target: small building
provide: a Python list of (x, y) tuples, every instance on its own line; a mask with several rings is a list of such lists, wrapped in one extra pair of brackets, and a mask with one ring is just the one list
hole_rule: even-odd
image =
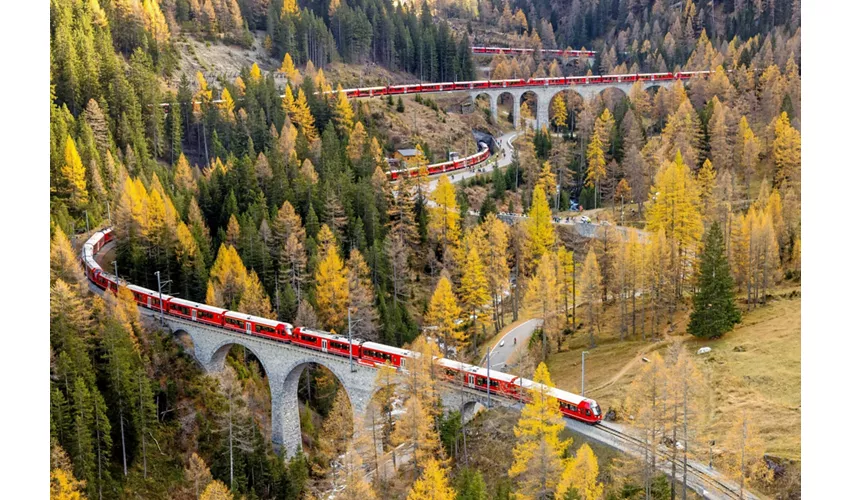
[(427, 160), (421, 155), (420, 151), (415, 148), (407, 148), (403, 149), (399, 149), (393, 153), (393, 159), (399, 162), (403, 167), (408, 168), (418, 167), (422, 164), (427, 164)]

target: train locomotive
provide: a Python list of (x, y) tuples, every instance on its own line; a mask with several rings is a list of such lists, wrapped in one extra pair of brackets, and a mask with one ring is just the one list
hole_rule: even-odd
[[(138, 306), (185, 321), (228, 330), (237, 334), (255, 336), (353, 360), (359, 364), (372, 367), (389, 365), (399, 370), (405, 370), (408, 362), (421, 354), (409, 350), (357, 339), (351, 341), (346, 337), (327, 332), (300, 327), (284, 322), (253, 316), (176, 297), (128, 283), (114, 275), (104, 271), (95, 259), (95, 255), (114, 238), (113, 229), (107, 229), (95, 232), (84, 244), (79, 258), (88, 279), (94, 286), (117, 294), (120, 287), (127, 287)], [(494, 395), (524, 402), (530, 401), (532, 391), (545, 391), (558, 400), (561, 413), (565, 416), (588, 423), (594, 424), (602, 420), (600, 408), (594, 400), (552, 387), (545, 387), (528, 379), (444, 358), (434, 360), (438, 366), (438, 375), (446, 381), (459, 381), (467, 388), (490, 393)]]

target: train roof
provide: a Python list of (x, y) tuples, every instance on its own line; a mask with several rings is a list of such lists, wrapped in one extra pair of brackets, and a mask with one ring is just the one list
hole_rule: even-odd
[[(131, 284), (127, 284), (127, 288), (131, 290), (131, 291), (143, 293), (149, 295), (154, 295), (154, 296), (158, 295), (158, 292), (137, 285)], [(163, 294), (163, 298), (167, 295)]]
[(411, 351), (404, 349), (394, 347), (373, 342), (365, 342), (361, 344), (361, 348), (367, 348), (401, 356), (407, 357), (411, 357)]
[(184, 299), (174, 297), (171, 300), (172, 303), (204, 310), (218, 314), (223, 314), (228, 311), (225, 309)]
[[(264, 324), (286, 324), (275, 320), (269, 319), (257, 316), (254, 316), (234, 311), (220, 309), (225, 316), (245, 321), (260, 322)], [(202, 306), (205, 308), (209, 308), (211, 306)]]

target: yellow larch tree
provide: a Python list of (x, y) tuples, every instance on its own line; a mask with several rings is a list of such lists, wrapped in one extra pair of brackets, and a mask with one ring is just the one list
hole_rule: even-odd
[(459, 292), (465, 315), (472, 318), (471, 329), (473, 333), (475, 346), (477, 347), (477, 334), (476, 329), (480, 328), (482, 337), (486, 333), (486, 329), (491, 322), (489, 316), (482, 314), (485, 308), (490, 301), (490, 296), (488, 292), (488, 283), (483, 265), (477, 249), (474, 245), (468, 245), (462, 270)]
[(465, 335), (460, 332), (455, 322), (459, 317), (461, 313), (449, 279), (443, 276), (439, 281), (432, 295), (426, 315), (426, 322), (430, 325), (436, 327), (436, 333), (445, 346), (453, 345), (459, 350), (464, 347), (467, 340)]
[(251, 79), (254, 83), (258, 83), (262, 81), (263, 77), (260, 69), (256, 62), (252, 64), (249, 75)]
[(86, 482), (76, 479), (71, 469), (67, 469), (53, 468), (50, 473), (50, 500), (86, 500), (85, 489)]
[(235, 121), (235, 113), (234, 115), (235, 104), (228, 89), (224, 88), (221, 95), (221, 99), (222, 101), (220, 105), (225, 121), (232, 123)]
[(251, 270), (246, 281), (243, 293), (239, 303), (238, 310), (243, 313), (264, 318), (273, 318), (274, 316), (270, 301), (256, 272)]
[(510, 269), (508, 262), (508, 226), (493, 213), (487, 215), (481, 227), (485, 235), (486, 243), (481, 255), (482, 260), (485, 264), (487, 270), (486, 275), (488, 287), (491, 297), (493, 308), (493, 315), (496, 328), (502, 327), (499, 311), (500, 306), (504, 306), (502, 295), (509, 285)]
[(562, 455), (565, 449), (571, 444), (571, 440), (561, 441), (559, 435), (565, 425), (559, 406), (558, 400), (548, 393), (552, 383), (548, 368), (542, 361), (535, 371), (533, 379), (536, 384), (530, 392), (530, 401), (522, 409), (520, 418), (513, 430), (518, 442), (513, 450), (513, 462), (509, 471), (509, 476), (516, 481), (517, 498), (521, 500), (545, 497), (554, 493), (563, 469)]
[(701, 203), (701, 212), (706, 219), (706, 223), (710, 225), (710, 218), (716, 214), (715, 205), (716, 207), (716, 199), (714, 195), (714, 191), (716, 187), (716, 173), (712, 163), (709, 159), (706, 159), (699, 171), (697, 175), (697, 182), (699, 189), (699, 195)]
[[(282, 99), (282, 107), (284, 111), (287, 115), (291, 115), (295, 109), (295, 97), (293, 93), (292, 89), (288, 83), (287, 84), (284, 91), (284, 95)], [(284, 141), (289, 139), (289, 136), (285, 133), (289, 130), (285, 123), (283, 129), (281, 133), (280, 140)], [(294, 146), (294, 137), (293, 139), (293, 148)], [(294, 125), (292, 127), (294, 130)]]
[(362, 457), (354, 447), (351, 445), (344, 455), (342, 466), (342, 484), (344, 487), (341, 492), (335, 495), (335, 498), (339, 500), (377, 500), (377, 496), (374, 491), (370, 482), (368, 481), (362, 466)]
[(234, 81), (234, 87), (236, 88), (238, 97), (239, 96), (244, 96), (247, 87), (246, 86), (243, 79), (242, 80), (241, 76), (237, 76), (235, 80)]
[(562, 94), (558, 93), (554, 98), (552, 102), (552, 117), (555, 124), (559, 130), (566, 126), (568, 116), (566, 104)]
[(428, 408), (423, 402), (424, 392), (412, 394), (404, 404), (404, 412), (395, 425), (390, 441), (396, 445), (404, 443), (412, 444), (414, 468), (417, 468), (428, 460), (433, 459), (440, 449), (440, 440), (435, 428), (435, 420), (430, 414)]
[(599, 326), (601, 311), (601, 302), (603, 298), (602, 291), (602, 279), (597, 259), (592, 246), (585, 258), (580, 279), (581, 294), (585, 301), (586, 310), (590, 340), (590, 348), (594, 348), (595, 344), (594, 329), (599, 330)]
[(227, 244), (235, 247), (239, 244), (241, 233), (241, 229), (238, 221), (235, 215), (231, 213), (227, 226), (225, 236), (225, 240)]
[(341, 332), (346, 322), (349, 301), (348, 272), (338, 254), (336, 245), (330, 245), (325, 258), (321, 260), (317, 267), (316, 274), (316, 297), (319, 316), (325, 328)]
[(722, 451), (716, 459), (720, 469), (726, 472), (738, 483), (739, 493), (743, 496), (744, 487), (755, 484), (768, 485), (773, 479), (773, 472), (764, 459), (765, 445), (760, 435), (760, 429), (755, 420), (750, 417), (744, 408), (736, 412), (734, 421), (731, 425), (726, 427), (726, 432), (719, 444)]
[(601, 500), (603, 493), (603, 484), (596, 481), (599, 470), (597, 458), (588, 444), (584, 443), (576, 452), (576, 457), (568, 459), (556, 491), (556, 498), (565, 498), (571, 490), (579, 496), (569, 498), (577, 498), (581, 500)]
[[(575, 315), (576, 301), (578, 296), (577, 279), (577, 267), (573, 250), (569, 251), (563, 246), (559, 245), (556, 256), (555, 266), (556, 272), (555, 278), (559, 283), (559, 287), (561, 294), (559, 306), (564, 315), (565, 323), (572, 312), (573, 319), (572, 324), (573, 329), (575, 329)], [(570, 309), (570, 305), (572, 305), (572, 311)]]
[(774, 176), (774, 185), (778, 187), (785, 187), (786, 184), (798, 189), (801, 181), (801, 133), (791, 125), (787, 113), (783, 111), (776, 122), (775, 137), (773, 144), (773, 155), (776, 168)]
[(186, 158), (182, 152), (174, 169), (174, 184), (180, 189), (185, 191), (196, 192), (197, 190), (197, 184), (193, 174), (193, 172)]
[(685, 163), (689, 165), (697, 165), (700, 128), (699, 119), (689, 99), (685, 98), (678, 107), (676, 112), (670, 115), (667, 123), (662, 131), (662, 145), (666, 159), (672, 158), (677, 154), (681, 154), (684, 158)]
[(598, 208), (599, 191), (598, 186), (607, 175), (606, 162), (602, 141), (598, 133), (594, 131), (587, 149), (587, 158), (588, 166), (585, 181), (585, 186), (595, 190), (595, 195), (594, 208)]
[(542, 256), (551, 249), (555, 241), (554, 228), (552, 224), (552, 216), (546, 196), (544, 187), (538, 183), (534, 189), (532, 203), (527, 221), (528, 233), (528, 237), (526, 245), (532, 260), (531, 269), (534, 269)]
[(326, 258), (331, 247), (336, 247), (337, 243), (336, 238), (333, 232), (327, 224), (322, 224), (316, 238), (318, 248), (317, 249), (317, 255), (319, 260), (323, 260)]
[(354, 112), (346, 94), (340, 85), (338, 85), (337, 90), (336, 101), (334, 107), (334, 118), (338, 130), (345, 135), (350, 134), (354, 125)]
[(52, 226), (53, 234), (51, 238), (50, 249), (50, 280), (51, 284), (60, 279), (70, 284), (76, 284), (83, 288), (87, 286), (84, 272), (80, 263), (79, 256), (73, 249), (68, 238), (58, 225), (54, 224)]
[(352, 161), (357, 162), (363, 157), (364, 149), (368, 140), (368, 137), (364, 128), (361, 122), (357, 120), (350, 134), (348, 144), (346, 150), (347, 154)]
[(220, 247), (215, 261), (210, 271), (205, 302), (210, 305), (237, 310), (237, 306), (244, 290), (248, 277), (248, 272), (237, 252), (233, 246), (222, 243)]
[(307, 140), (312, 143), (318, 136), (315, 126), (315, 121), (302, 88), (299, 88), (297, 99), (295, 101), (292, 116), (293, 122), (297, 124)]
[(561, 329), (563, 316), (560, 306), (563, 292), (562, 288), (563, 284), (558, 278), (556, 265), (557, 255), (547, 251), (542, 257), (534, 275), (528, 284), (527, 292), (524, 298), (525, 306), (531, 310), (535, 311), (535, 315), (539, 314), (543, 322), (542, 329), (544, 333), (543, 344), (543, 356), (545, 360), (549, 350), (548, 340), (557, 337)]
[(692, 264), (696, 257), (696, 250), (704, 229), (700, 211), (701, 207), (699, 186), (691, 174), (689, 168), (683, 161), (682, 155), (677, 153), (674, 161), (665, 163), (656, 175), (653, 187), (650, 192), (656, 193), (654, 200), (650, 202), (647, 212), (647, 229), (654, 231), (663, 229), (672, 246), (670, 267), (674, 273), (676, 297), (681, 297), (682, 286), (688, 272), (692, 270)]
[(752, 177), (755, 173), (761, 151), (761, 144), (749, 125), (745, 115), (740, 118), (735, 148), (735, 159), (739, 170), (739, 174), (742, 175), (745, 181), (746, 190), (749, 191), (750, 183)]
[(537, 184), (542, 186), (547, 196), (550, 196), (555, 194), (557, 183), (555, 173), (552, 171), (551, 164), (548, 160), (543, 162), (542, 167), (538, 176)]
[(460, 231), (459, 222), (460, 216), (458, 209), (454, 186), (453, 186), (446, 175), (439, 177), (436, 188), (432, 194), (431, 198), (437, 206), (430, 209), (430, 216), (428, 221), (429, 229), (434, 236), (443, 244), (445, 250), (450, 245), (457, 245)]
[(439, 461), (435, 459), (431, 459), (426, 462), (424, 470), (420, 477), (414, 484), (411, 491), (406, 498), (409, 500), (455, 500), (457, 495), (454, 489), (450, 486), (447, 475), (447, 471), (443, 469)]
[(69, 197), (74, 208), (79, 209), (85, 205), (88, 201), (88, 194), (85, 174), (86, 170), (78, 153), (75, 142), (69, 135), (66, 140), (64, 155), (65, 161), (60, 170), (62, 186), (63, 192)]
[(168, 25), (157, 0), (144, 0), (142, 8), (144, 14), (143, 18), (145, 30), (149, 32), (152, 38), (159, 44), (165, 44), (169, 41), (170, 35)]
[(207, 486), (201, 494), (199, 500), (233, 500), (233, 496), (225, 484), (218, 480), (214, 480), (207, 485)]
[(284, 15), (296, 15), (296, 16), (300, 15), (300, 12), (297, 0), (284, 0), (282, 6), (281, 14)]
[(294, 84), (300, 83), (301, 76), (299, 70), (295, 66), (291, 57), (288, 51), (284, 56), (281, 66), (278, 72), (284, 74), (288, 80)]

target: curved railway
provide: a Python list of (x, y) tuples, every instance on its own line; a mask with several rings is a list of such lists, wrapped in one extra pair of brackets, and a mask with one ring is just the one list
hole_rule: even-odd
[[(720, 498), (742, 498), (740, 489), (695, 466), (693, 462), (689, 462), (686, 468), (684, 461), (678, 457), (674, 460), (672, 453), (662, 450), (655, 449), (656, 456), (670, 463), (675, 465), (682, 470), (687, 470), (688, 474), (694, 476), (702, 483), (714, 489), (722, 495)], [(602, 432), (606, 433), (640, 450), (645, 450), (648, 446), (644, 441), (637, 437), (622, 431), (616, 429), (604, 423), (601, 423), (594, 428)], [(758, 498), (745, 490), (743, 498), (755, 500)]]
[(474, 55), (495, 55), (499, 54), (506, 55), (533, 55), (537, 50), (541, 55), (548, 56), (574, 58), (594, 58), (597, 52), (590, 50), (556, 49), (544, 49), (524, 48), (502, 47), (472, 46), (471, 50)]
[[(263, 338), (296, 347), (350, 359), (364, 366), (374, 367), (389, 365), (401, 371), (406, 371), (408, 361), (421, 357), (420, 353), (359, 339), (352, 339), (331, 333), (294, 326), (288, 323), (246, 314), (175, 297), (131, 284), (103, 270), (94, 257), (115, 237), (112, 227), (96, 232), (84, 243), (80, 257), (87, 279), (101, 290), (117, 294), (123, 289), (129, 290), (138, 307), (205, 326), (224, 329), (236, 334)], [(530, 401), (532, 392), (541, 392), (555, 398), (563, 415), (585, 423), (597, 424), (603, 418), (597, 401), (556, 388), (545, 386), (525, 378), (444, 358), (436, 358), (437, 376), (445, 380), (462, 380), (463, 385), (470, 389), (508, 398), (524, 403)]]

